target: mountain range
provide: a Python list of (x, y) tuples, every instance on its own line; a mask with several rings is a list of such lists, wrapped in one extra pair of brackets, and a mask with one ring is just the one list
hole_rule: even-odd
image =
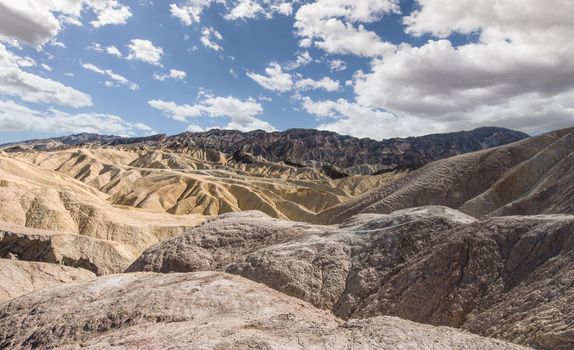
[(297, 129), (274, 133), (215, 130), (206, 132), (131, 138), (85, 134), (0, 145), (0, 301), (0, 348), (166, 348), (220, 348), (257, 349), (281, 348), (388, 349), (574, 349), (574, 127), (533, 136), (502, 128), (488, 127), (471, 131), (378, 141), (354, 138), (323, 131)]
[(217, 151), (249, 159), (247, 155), (262, 158), (270, 162), (282, 162), (288, 165), (299, 167), (312, 167), (331, 166), (347, 174), (371, 174), (382, 171), (391, 171), (399, 169), (414, 169), (433, 161), (461, 154), (511, 143), (526, 138), (527, 134), (503, 128), (484, 127), (469, 131), (376, 141), (368, 138), (360, 139), (331, 132), (311, 129), (292, 129), (282, 132), (267, 132), (260, 130), (249, 132), (216, 129), (205, 132), (187, 132), (179, 135), (169, 136), (161, 134), (148, 137), (132, 138), (91, 134), (82, 134), (39, 140), (33, 140), (0, 146), (10, 152), (31, 148), (39, 151), (84, 146), (141, 147), (176, 150), (193, 148)]

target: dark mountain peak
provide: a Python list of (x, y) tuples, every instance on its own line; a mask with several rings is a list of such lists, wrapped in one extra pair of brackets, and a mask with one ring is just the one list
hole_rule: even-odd
[(461, 154), (515, 142), (528, 137), (525, 133), (497, 127), (481, 127), (473, 130), (404, 138), (395, 138), (378, 141), (367, 138), (361, 139), (329, 131), (297, 128), (284, 131), (268, 132), (261, 130), (246, 132), (231, 130), (214, 129), (204, 132), (185, 132), (171, 137), (163, 134), (146, 137), (131, 138), (85, 133), (44, 140), (35, 140), (12, 144), (14, 153), (26, 147), (38, 150), (48, 150), (58, 147), (72, 147), (84, 145), (119, 146), (130, 146), (165, 147), (175, 151), (190, 148), (196, 148), (214, 150), (233, 155), (260, 157), (268, 161), (302, 166), (323, 167), (333, 173), (350, 174), (370, 174), (396, 170), (414, 169), (433, 161)]

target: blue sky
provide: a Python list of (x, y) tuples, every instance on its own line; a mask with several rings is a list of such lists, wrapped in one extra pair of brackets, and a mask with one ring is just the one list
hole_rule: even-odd
[(573, 22), (564, 15), (574, 10), (571, 1), (559, 0), (551, 10), (540, 0), (510, 0), (502, 6), (493, 0), (479, 2), (464, 0), (454, 3), (444, 0), (318, 0), (310, 1), (258, 0), (186, 0), (152, 1), (102, 0), (0, 1), (0, 142), (83, 132), (126, 135), (171, 134), (215, 128), (282, 130), (290, 128), (320, 128), (360, 137), (382, 138), (462, 130), (491, 124), (537, 133), (574, 124), (574, 52), (569, 35), (574, 34)]

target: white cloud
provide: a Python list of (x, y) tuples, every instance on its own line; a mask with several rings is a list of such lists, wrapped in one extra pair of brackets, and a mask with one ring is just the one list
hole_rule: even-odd
[(55, 40), (51, 40), (49, 44), (50, 44), (50, 46), (62, 48), (67, 48), (65, 44), (59, 41)]
[(296, 88), (303, 91), (317, 89), (322, 89), (327, 91), (332, 92), (338, 91), (340, 87), (339, 85), (339, 81), (334, 80), (328, 77), (325, 77), (319, 80), (315, 80), (307, 78), (302, 79), (297, 81)]
[(185, 0), (180, 6), (175, 3), (170, 4), (170, 12), (172, 16), (178, 19), (185, 25), (190, 25), (194, 23), (199, 23), (202, 12), (212, 4), (216, 0)]
[(164, 81), (168, 79), (179, 80), (184, 80), (186, 76), (186, 72), (173, 69), (171, 69), (168, 74), (162, 74), (154, 73), (153, 77), (155, 80)]
[(276, 130), (270, 124), (257, 118), (263, 111), (262, 106), (252, 98), (245, 100), (241, 100), (231, 96), (225, 97), (218, 97), (210, 95), (202, 95), (197, 104), (193, 105), (186, 104), (180, 105), (170, 101), (156, 100), (149, 101), (149, 105), (154, 108), (160, 110), (170, 118), (183, 122), (190, 118), (202, 116), (209, 116), (215, 118), (226, 117), (231, 119), (225, 128), (245, 131), (259, 129), (270, 131)]
[(288, 16), (292, 14), (292, 3), (298, 3), (298, 0), (289, 2), (281, 0), (186, 0), (179, 3), (174, 3), (170, 4), (170, 14), (174, 17), (180, 20), (181, 24), (188, 25), (201, 22), (201, 16), (204, 10), (208, 8), (215, 3), (223, 4), (227, 8), (227, 12), (223, 17), (228, 20), (237, 20), (252, 19), (261, 16), (268, 18), (272, 18), (275, 13), (277, 13)]
[(253, 80), (266, 89), (282, 93), (288, 91), (293, 87), (293, 83), (291, 75), (289, 73), (283, 72), (281, 65), (275, 62), (269, 65), (265, 70), (266, 75), (261, 75), (256, 73), (250, 72), (247, 73), (247, 76)]
[(343, 71), (347, 69), (347, 63), (344, 61), (340, 59), (335, 59), (329, 62), (330, 70), (336, 72), (338, 72)]
[(9, 62), (11, 59), (18, 66), (23, 68), (27, 68), (31, 67), (36, 66), (36, 64), (35, 60), (30, 57), (26, 56), (26, 57), (17, 56), (10, 52), (3, 46), (0, 43), (0, 55), (2, 55), (7, 61), (5, 62)]
[(206, 131), (205, 129), (200, 126), (196, 124), (189, 124), (186, 130), (190, 132), (202, 132)]
[(214, 28), (208, 27), (204, 27), (201, 32), (201, 37), (200, 39), (202, 44), (207, 48), (217, 51), (222, 51), (223, 49), (216, 41), (221, 41), (223, 38), (221, 34), (216, 30)]
[(106, 134), (111, 134), (123, 136), (134, 136), (138, 134), (150, 134), (155, 133), (150, 127), (144, 124), (140, 123), (133, 124), (125, 121), (120, 117), (114, 115), (93, 113), (70, 114), (54, 109), (50, 109), (47, 111), (40, 111), (28, 108), (10, 100), (0, 100), (0, 130), (11, 132), (22, 131), (35, 132), (56, 133), (60, 134), (69, 133), (77, 133), (84, 132)]
[(254, 18), (260, 13), (264, 12), (264, 10), (258, 2), (253, 0), (239, 0), (233, 8), (225, 17), (226, 19), (231, 20), (239, 19)]
[[(502, 34), (513, 37), (525, 35), (529, 36), (548, 35), (543, 33), (537, 33), (537, 30), (548, 31), (555, 31), (559, 29), (565, 34), (572, 33), (572, 14), (574, 10), (574, 2), (566, 0), (559, 0), (552, 2), (552, 6), (548, 6), (548, 3), (541, 1), (505, 0), (506, 1), (486, 0), (479, 1), (463, 0), (453, 2), (446, 0), (416, 0), (420, 4), (419, 9), (404, 19), (408, 32), (415, 35), (421, 35), (425, 33), (430, 33), (443, 38), (454, 32), (464, 33), (468, 34), (480, 30)], [(489, 36), (489, 32), (482, 35)]]
[(273, 5), (272, 6), (273, 10), (276, 12), (285, 16), (289, 16), (291, 15), (293, 11), (292, 4), (288, 2), (284, 2)]
[(112, 45), (105, 48), (106, 52), (107, 53), (111, 55), (120, 58), (124, 57), (123, 56), (121, 52), (120, 52), (118, 48)]
[(296, 59), (286, 65), (286, 69), (289, 70), (293, 70), (306, 65), (312, 62), (313, 60), (308, 51), (305, 51), (301, 53), (298, 53)]
[(94, 27), (97, 28), (108, 25), (121, 25), (127, 23), (127, 21), (132, 15), (131, 11), (129, 6), (123, 5), (115, 0), (109, 1), (90, 1), (91, 6), (92, 6), (97, 14), (97, 19), (89, 23)]
[(140, 89), (138, 85), (130, 81), (126, 78), (116, 73), (111, 70), (105, 70), (98, 67), (92, 64), (88, 63), (82, 63), (81, 66), (85, 69), (107, 77), (113, 81), (106, 81), (106, 86), (113, 87), (119, 85), (127, 86), (130, 90), (135, 90)]
[(112, 45), (105, 47), (104, 47), (100, 44), (96, 42), (93, 42), (88, 48), (88, 49), (101, 53), (106, 53), (110, 55), (114, 56), (118, 58), (124, 58), (123, 55), (116, 46)]
[(52, 69), (49, 65), (45, 64), (41, 64), (41, 67), (45, 70), (51, 72), (52, 70)]
[(163, 49), (160, 47), (155, 47), (152, 42), (148, 40), (136, 39), (132, 39), (130, 44), (127, 45), (130, 51), (126, 58), (129, 60), (139, 60), (148, 63), (156, 65), (161, 65), (160, 63), (163, 53)]
[(150, 106), (163, 112), (171, 118), (180, 121), (185, 122), (188, 118), (201, 116), (203, 112), (202, 107), (198, 105), (187, 105), (189, 104), (179, 105), (174, 102), (159, 100), (151, 100), (147, 102)]
[(437, 131), (430, 125), (423, 120), (407, 120), (399, 118), (385, 110), (373, 109), (342, 99), (335, 101), (328, 100), (320, 101), (314, 101), (307, 97), (302, 97), (302, 103), (303, 109), (308, 113), (312, 114), (322, 119), (328, 119), (328, 121), (322, 123), (317, 127), (318, 129), (327, 130), (362, 138), (367, 137), (379, 140), (390, 137), (405, 136), (411, 136), (414, 134), (423, 134)]
[(105, 51), (104, 47), (99, 43), (95, 42), (92, 42), (88, 48), (90, 50), (92, 50), (101, 53)]
[(5, 95), (16, 96), (25, 101), (32, 102), (37, 102), (50, 103), (74, 107), (84, 107), (92, 105), (91, 96), (53, 80), (45, 78), (23, 71), (21, 67), (28, 67), (33, 61), (17, 56), (10, 51), (2, 44), (0, 44), (0, 94)]
[(361, 1), (351, 0), (318, 0), (300, 7), (295, 16), (296, 20), (295, 25), (297, 33), (301, 38), (300, 46), (306, 48), (314, 45), (332, 54), (351, 54), (368, 57), (376, 57), (391, 54), (395, 49), (394, 45), (383, 41), (376, 33), (365, 29), (362, 23), (369, 23), (377, 21), (387, 14), (400, 12), (398, 0), (365, 0)]
[(288, 2), (284, 2), (283, 0), (231, 0), (226, 2), (230, 8), (229, 12), (224, 17), (229, 20), (246, 19), (252, 19), (261, 16), (271, 19), (276, 12), (289, 17), (292, 13), (292, 4)]
[(256, 82), (261, 86), (266, 89), (280, 93), (291, 91), (294, 88), (299, 91), (303, 91), (315, 89), (323, 89), (330, 92), (339, 91), (339, 82), (328, 77), (324, 77), (319, 80), (315, 80), (308, 78), (303, 78), (298, 74), (294, 77), (291, 73), (284, 72), (282, 67), (279, 63), (273, 62), (265, 69), (265, 75), (258, 74), (253, 72), (248, 72), (247, 76)]
[(355, 78), (354, 88), (358, 104), (365, 106), (389, 110), (406, 120), (424, 120), (442, 130), (468, 129), (476, 126), (492, 124), (514, 128), (529, 132), (537, 132), (574, 125), (574, 100), (564, 97), (574, 95), (574, 61), (571, 56), (574, 51), (574, 23), (570, 18), (574, 5), (572, 1), (556, 1), (550, 6), (542, 2), (504, 1), (486, 0), (480, 1), (462, 0), (455, 3), (438, 0), (419, 0), (421, 8), (404, 20), (409, 32), (416, 35), (430, 33), (443, 38), (457, 31), (464, 34), (477, 33), (478, 41), (455, 47), (447, 39), (431, 40), (420, 47), (400, 46), (394, 54), (372, 61), (371, 72)]
[(121, 4), (116, 0), (100, 0), (96, 1), (80, 0), (0, 0), (0, 40), (12, 43), (23, 42), (34, 46), (38, 46), (48, 42), (55, 37), (65, 24), (81, 25), (80, 19), (84, 9), (89, 9), (95, 13), (98, 19), (91, 24), (98, 27), (108, 24), (123, 24), (131, 14), (129, 7)]

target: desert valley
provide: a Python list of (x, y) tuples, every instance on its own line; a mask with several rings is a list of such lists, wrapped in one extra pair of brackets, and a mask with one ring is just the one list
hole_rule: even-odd
[(574, 151), (574, 129), (564, 129), (532, 137), (506, 129), (484, 128), (471, 131), (378, 141), (342, 136), (334, 133), (298, 129), (274, 133), (217, 131), (145, 138), (108, 137), (86, 134), (3, 145), (0, 160), (0, 265), (0, 348), (258, 348), (509, 349), (513, 348), (568, 349), (574, 347)]
[(0, 0), (0, 350), (574, 350), (574, 0)]

